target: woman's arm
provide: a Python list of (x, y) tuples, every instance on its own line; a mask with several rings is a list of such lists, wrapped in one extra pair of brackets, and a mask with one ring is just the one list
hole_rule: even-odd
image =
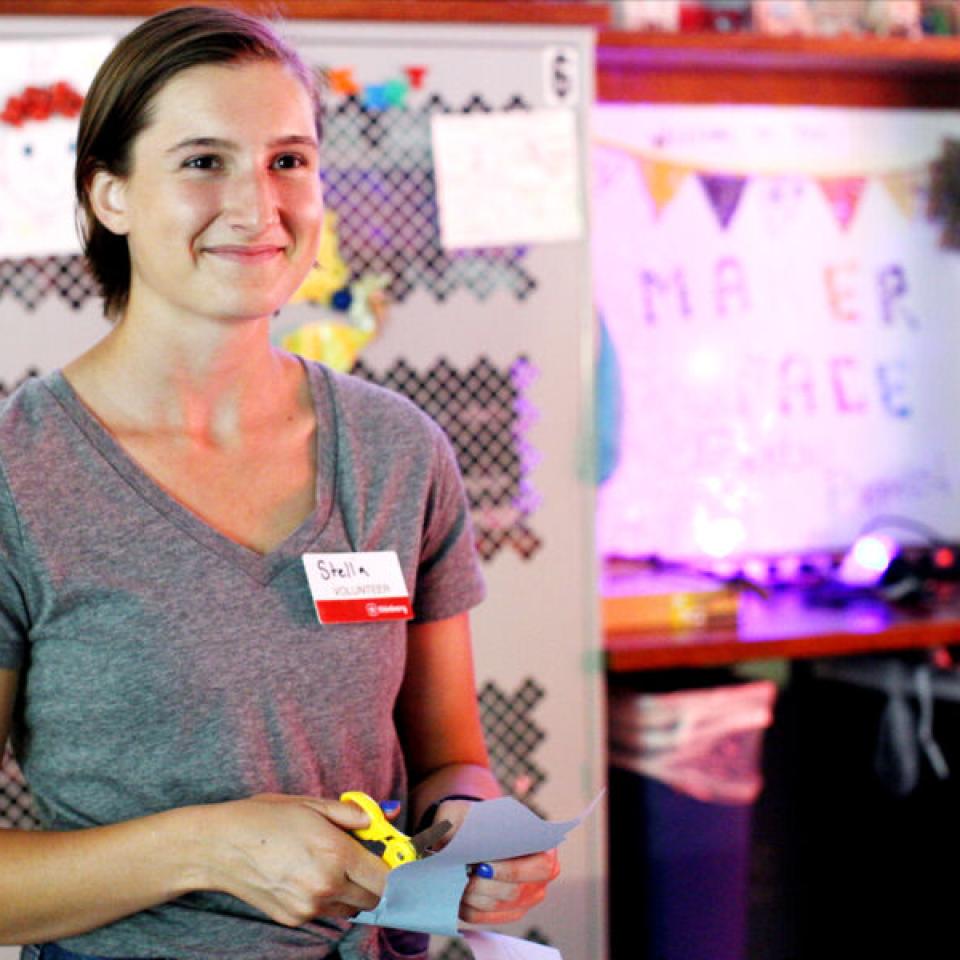
[[(404, 746), (412, 785), (411, 820), (414, 827), (429, 808), (437, 804), (436, 819), (449, 819), (455, 827), (464, 821), (470, 802), (443, 798), (459, 795), (491, 800), (502, 793), (489, 766), (477, 701), (468, 613), (445, 620), (412, 625), (409, 630), (407, 667), (397, 707), (397, 723)], [(544, 898), (549, 883), (560, 873), (555, 850), (486, 864), (486, 876), (473, 873), (461, 902), (460, 918), (471, 923), (507, 923), (518, 919)]]
[(447, 796), (459, 794), (485, 799), (500, 796), (502, 792), (490, 769), (477, 703), (468, 613), (445, 620), (411, 625), (408, 632), (407, 666), (396, 710), (396, 718), (406, 757), (411, 784), (411, 828), (417, 824), (427, 809)]
[[(318, 915), (343, 916), (376, 906), (385, 881), (386, 866), (344, 831), (368, 825), (367, 816), (355, 805), (311, 798), (264, 796), (227, 803), (188, 807), (109, 826), (74, 831), (54, 832), (0, 829), (0, 943), (44, 942), (85, 932), (195, 890), (218, 890), (240, 898), (282, 924), (296, 926)], [(0, 669), (0, 746), (6, 742), (17, 688), (17, 673)]]

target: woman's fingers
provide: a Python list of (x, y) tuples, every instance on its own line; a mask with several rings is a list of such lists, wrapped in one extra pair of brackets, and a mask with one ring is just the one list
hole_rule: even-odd
[(518, 919), (544, 899), (549, 885), (559, 875), (559, 861), (555, 849), (542, 853), (499, 861), (484, 865), (486, 869), (473, 871), (462, 898), (460, 916), (465, 922), (480, 923), (506, 923)]
[(368, 826), (369, 818), (359, 807), (332, 800), (302, 797), (260, 796), (219, 806), (214, 890), (219, 889), (238, 897), (285, 925), (297, 926), (317, 916), (345, 917), (376, 907), (385, 885), (388, 867), (347, 831)]

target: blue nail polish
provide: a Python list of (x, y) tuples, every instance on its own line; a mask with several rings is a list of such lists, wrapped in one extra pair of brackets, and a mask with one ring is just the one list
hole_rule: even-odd
[(402, 805), (400, 800), (388, 800), (380, 803), (380, 806), (384, 813), (389, 815), (398, 811)]
[(494, 868), (488, 863), (479, 863), (472, 868), (475, 875), (484, 879), (492, 879), (494, 876)]

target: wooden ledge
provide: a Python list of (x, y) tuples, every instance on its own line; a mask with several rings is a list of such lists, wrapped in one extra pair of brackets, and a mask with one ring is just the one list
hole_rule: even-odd
[[(292, 19), (473, 23), (491, 23), (602, 26), (609, 24), (609, 9), (605, 6), (571, 0), (237, 0), (228, 4), (262, 15), (279, 15)], [(170, 0), (0, 0), (0, 15), (103, 16), (147, 16), (171, 8)], [(200, 0), (208, 5), (217, 5), (216, 1)]]

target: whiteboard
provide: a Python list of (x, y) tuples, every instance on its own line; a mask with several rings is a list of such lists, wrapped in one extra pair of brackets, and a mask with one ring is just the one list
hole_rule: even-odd
[(904, 517), (950, 539), (960, 538), (960, 374), (960, 253), (940, 246), (941, 225), (926, 215), (930, 163), (940, 157), (945, 139), (960, 138), (960, 112), (730, 106), (698, 107), (608, 104), (593, 112), (593, 258), (597, 309), (607, 328), (619, 381), (609, 377), (621, 409), (616, 468), (598, 492), (598, 544), (602, 554), (690, 557), (762, 555), (844, 548), (867, 526)]

